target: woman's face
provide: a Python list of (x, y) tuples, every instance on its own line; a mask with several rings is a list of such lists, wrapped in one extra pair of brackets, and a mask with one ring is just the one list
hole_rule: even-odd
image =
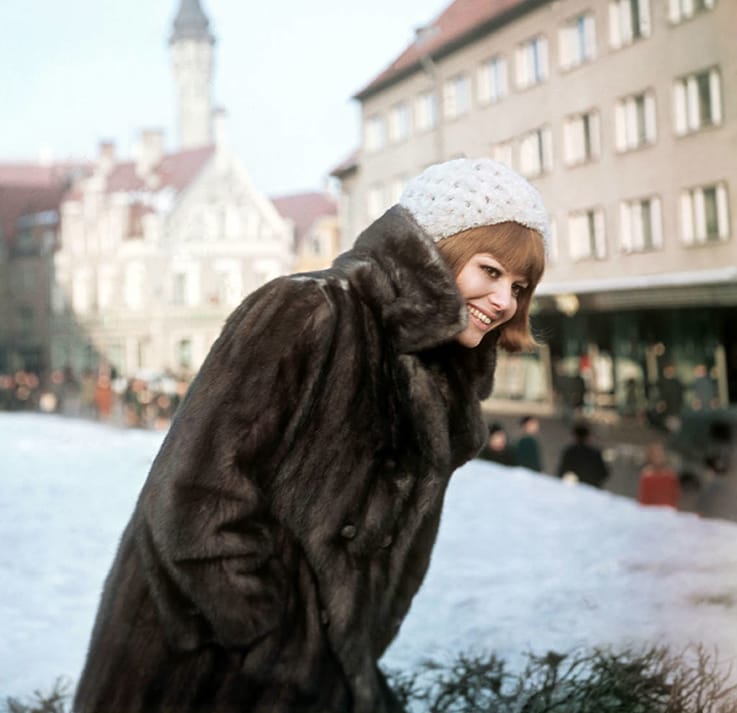
[(521, 293), (528, 285), (527, 278), (523, 275), (509, 272), (491, 253), (476, 253), (467, 262), (456, 277), (456, 282), (468, 312), (468, 323), (465, 329), (456, 336), (456, 341), (468, 348), (476, 348), (486, 334), (510, 320), (516, 314), (518, 298)]

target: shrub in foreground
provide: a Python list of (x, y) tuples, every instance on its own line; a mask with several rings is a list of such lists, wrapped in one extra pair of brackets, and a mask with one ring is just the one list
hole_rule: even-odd
[[(513, 671), (495, 654), (461, 654), (448, 665), (442, 666), (428, 662), (415, 672), (390, 672), (389, 679), (402, 703), (413, 713), (737, 713), (737, 688), (731, 671), (722, 667), (716, 658), (700, 647), (691, 648), (677, 655), (662, 646), (642, 651), (629, 650), (614, 652), (601, 649), (575, 651), (564, 654), (550, 652), (543, 656), (528, 654), (522, 667)], [(70, 713), (70, 685), (58, 679), (48, 694), (37, 692), (27, 702), (8, 697), (0, 707), (1, 713)]]

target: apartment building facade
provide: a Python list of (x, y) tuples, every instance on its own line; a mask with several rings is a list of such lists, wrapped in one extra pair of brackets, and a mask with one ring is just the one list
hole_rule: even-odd
[(418, 33), (413, 43), (354, 97), (361, 103), (362, 131), (360, 150), (332, 173), (340, 180), (342, 233), (346, 244), (398, 198), (406, 181), (431, 163), (459, 156), (489, 156), (506, 163), (529, 178), (541, 192), (550, 211), (554, 237), (547, 271), (536, 300), (534, 324), (544, 345), (537, 356), (503, 360), (497, 393), (517, 402), (550, 404), (556, 380), (581, 372), (592, 404), (621, 408), (633, 390), (644, 398), (651, 394), (666, 364), (674, 364), (682, 381), (689, 385), (694, 367), (706, 363), (721, 404), (737, 403), (737, 50), (733, 30), (737, 23), (737, 3), (721, 0), (506, 0), (495, 2), (457, 0)]

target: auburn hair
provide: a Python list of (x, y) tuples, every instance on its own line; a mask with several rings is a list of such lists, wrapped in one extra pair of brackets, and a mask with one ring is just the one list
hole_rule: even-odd
[(471, 228), (437, 242), (437, 248), (456, 278), (473, 254), (489, 253), (508, 270), (525, 276), (528, 285), (519, 294), (515, 315), (506, 323), (500, 327), (499, 345), (507, 351), (516, 352), (533, 349), (537, 344), (531, 332), (529, 322), (529, 311), (534, 291), (543, 275), (545, 266), (545, 250), (541, 235), (536, 231), (515, 222), (504, 222), (498, 224)]

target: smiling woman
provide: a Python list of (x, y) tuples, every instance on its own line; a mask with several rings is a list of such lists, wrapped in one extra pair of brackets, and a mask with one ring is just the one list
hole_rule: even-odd
[(532, 343), (527, 320), (530, 297), (542, 274), (548, 222), (540, 196), (522, 177), (490, 159), (460, 159), (430, 167), (407, 185), (399, 203), (368, 227), (328, 270), (277, 278), (247, 297), (227, 321), (179, 409), (145, 483), (106, 582), (74, 708), (76, 713), (198, 713), (205, 710), (221, 713), (400, 713), (404, 709), (377, 664), (396, 635), (428, 570), (446, 489), (453, 471), (478, 453), (488, 434), (479, 402), (491, 392), (498, 343), (515, 352)]
[[(474, 342), (475, 331), (487, 332), (504, 325), (499, 336), (499, 346), (512, 353), (532, 348), (536, 344), (529, 330), (529, 309), (533, 293), (543, 274), (545, 263), (545, 248), (539, 232), (513, 221), (469, 229), (439, 242), (438, 248), (456, 277), (456, 282), (468, 308), (471, 320), (466, 331), (456, 338), (460, 341), (467, 337), (469, 341), (465, 346), (475, 347), (480, 339)], [(477, 330), (473, 329), (474, 319), (481, 320)]]

